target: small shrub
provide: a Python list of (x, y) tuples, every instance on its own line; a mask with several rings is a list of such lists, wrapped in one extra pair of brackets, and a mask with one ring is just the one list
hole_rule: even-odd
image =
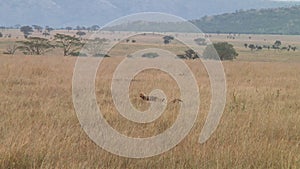
[(147, 58), (155, 58), (159, 56), (157, 53), (146, 53), (142, 55), (142, 57)]
[(198, 39), (194, 39), (195, 43), (201, 46), (203, 46), (207, 45), (206, 40), (207, 39), (201, 38), (196, 38)]
[(174, 37), (170, 36), (165, 36), (163, 37), (164, 41), (164, 44), (169, 44), (173, 39), (174, 41)]
[(95, 57), (110, 57), (110, 56), (106, 54), (102, 54), (98, 53), (93, 56)]
[(199, 56), (194, 50), (190, 49), (188, 50), (187, 51), (186, 49), (185, 54), (181, 55), (177, 55), (178, 58), (183, 59), (196, 59), (201, 58)]
[(87, 54), (78, 52), (71, 52), (70, 55), (73, 56), (87, 56)]

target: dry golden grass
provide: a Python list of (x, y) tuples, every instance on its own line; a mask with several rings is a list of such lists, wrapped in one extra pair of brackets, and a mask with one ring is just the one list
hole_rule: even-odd
[[(72, 57), (52, 56), (28, 56), (18, 55), (14, 56), (0, 55), (0, 168), (296, 168), (300, 168), (300, 103), (300, 67), (299, 56), (293, 56), (295, 61), (286, 61), (267, 58), (268, 53), (259, 53), (258, 56), (273, 62), (258, 62), (251, 58), (249, 53), (239, 48), (240, 58), (236, 61), (224, 62), (228, 88), (226, 108), (218, 127), (209, 140), (204, 144), (198, 144), (198, 138), (208, 110), (210, 101), (210, 94), (209, 79), (205, 70), (199, 60), (187, 62), (197, 78), (201, 97), (200, 114), (190, 134), (179, 144), (171, 150), (161, 155), (144, 159), (131, 159), (116, 156), (103, 150), (90, 140), (82, 129), (76, 116), (72, 101), (72, 74), (76, 59)], [(111, 78), (113, 71), (122, 58), (106, 58), (101, 65), (97, 75), (96, 86), (96, 93), (99, 105), (107, 121), (120, 132), (129, 136), (138, 137), (148, 137), (162, 132), (173, 124), (176, 117), (179, 106), (175, 104), (168, 105), (167, 110), (157, 121), (147, 124), (138, 124), (130, 122), (118, 114), (112, 101), (110, 89)], [(130, 87), (131, 102), (140, 110), (144, 110), (149, 106), (137, 98), (140, 91), (148, 93), (155, 88), (161, 88), (169, 98), (179, 97), (178, 87), (173, 79), (167, 74), (153, 70), (147, 70), (136, 76)], [(281, 56), (288, 59), (292, 56)], [(175, 86), (170, 88), (164, 84)]]

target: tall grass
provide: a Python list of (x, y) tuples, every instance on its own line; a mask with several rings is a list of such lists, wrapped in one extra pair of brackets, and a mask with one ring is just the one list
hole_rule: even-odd
[[(209, 140), (203, 144), (198, 144), (198, 138), (209, 108), (210, 96), (209, 80), (203, 66), (197, 61), (187, 61), (197, 78), (199, 86), (201, 98), (200, 114), (190, 134), (179, 144), (171, 150), (159, 156), (143, 159), (131, 159), (116, 156), (105, 151), (91, 141), (81, 128), (76, 116), (73, 106), (71, 88), (73, 67), (75, 63), (75, 58), (49, 57), (0, 56), (0, 168), (300, 168), (300, 133), (300, 94), (300, 63), (258, 62), (224, 62), (228, 88), (226, 108), (218, 128)], [(121, 59), (107, 58), (100, 67), (96, 83), (96, 93), (99, 105), (103, 111), (106, 119), (112, 126), (122, 133), (134, 137), (146, 137), (160, 133), (172, 125), (178, 112), (179, 105), (173, 104), (168, 105), (166, 112), (156, 122), (141, 125), (130, 122), (119, 115), (114, 106), (111, 98), (110, 85), (113, 70)], [(148, 105), (137, 98), (140, 91), (149, 92), (154, 88), (162, 88), (168, 97), (175, 98), (180, 96), (178, 88), (174, 80), (166, 73), (149, 70), (137, 75), (130, 88), (131, 103), (141, 110), (147, 109)], [(172, 88), (164, 84), (169, 84)]]

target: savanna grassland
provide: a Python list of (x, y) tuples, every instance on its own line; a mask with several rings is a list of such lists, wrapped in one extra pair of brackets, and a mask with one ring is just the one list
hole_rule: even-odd
[[(226, 39), (226, 35), (212, 35), (211, 41), (227, 41), (235, 46), (239, 55), (236, 60), (223, 62), (227, 83), (227, 102), (220, 124), (209, 140), (202, 145), (197, 142), (208, 111), (211, 97), (210, 82), (205, 69), (200, 60), (187, 60), (186, 62), (194, 73), (199, 87), (201, 104), (198, 118), (192, 130), (187, 137), (174, 148), (158, 156), (142, 159), (133, 159), (116, 156), (97, 146), (83, 131), (77, 118), (72, 101), (72, 76), (77, 57), (63, 56), (57, 49), (43, 56), (26, 56), (20, 53), (10, 56), (0, 53), (0, 168), (147, 168), (300, 168), (300, 51), (289, 51), (272, 50), (252, 51), (244, 47), (244, 43), (271, 44), (279, 38), (285, 44), (291, 44), (300, 47), (299, 37), (287, 36), (255, 35), (249, 40), (248, 35), (241, 35), (235, 39)], [(177, 116), (180, 104), (168, 104), (165, 113), (154, 122), (147, 124), (137, 124), (129, 121), (119, 115), (112, 100), (110, 88), (113, 72), (123, 57), (110, 57), (103, 60), (98, 71), (96, 81), (96, 94), (98, 103), (108, 123), (120, 132), (132, 137), (148, 137), (161, 133), (173, 124)], [(175, 81), (168, 74), (155, 70), (146, 70), (137, 75), (130, 85), (130, 98), (133, 105), (140, 110), (145, 110), (150, 105), (139, 98), (139, 92), (148, 93), (157, 88), (163, 90), (168, 98), (180, 98), (180, 93)], [(145, 43), (130, 44), (122, 44), (112, 55), (120, 56), (133, 48), (139, 49), (141, 44), (145, 48)], [(6, 45), (14, 41), (2, 38), (0, 42), (0, 47), (3, 52)], [(169, 44), (168, 49), (179, 50), (178, 46)]]

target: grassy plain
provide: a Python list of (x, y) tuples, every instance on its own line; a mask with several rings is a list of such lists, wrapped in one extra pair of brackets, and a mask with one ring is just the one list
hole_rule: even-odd
[[(292, 44), (300, 47), (300, 37), (261, 35), (252, 35), (251, 42), (246, 35), (242, 35), (234, 40), (228, 40), (225, 35), (212, 35), (211, 40), (215, 42), (220, 41), (228, 41), (234, 45), (239, 54), (237, 61), (223, 61), (227, 82), (227, 101), (224, 113), (217, 129), (206, 143), (198, 144), (198, 138), (209, 108), (211, 90), (208, 76), (200, 60), (192, 60), (186, 61), (196, 77), (200, 91), (201, 103), (198, 119), (189, 135), (173, 149), (161, 155), (144, 159), (133, 159), (116, 156), (103, 150), (90, 140), (81, 128), (74, 109), (72, 99), (72, 75), (76, 59), (75, 57), (63, 57), (60, 51), (55, 51), (44, 56), (25, 56), (19, 52), (13, 56), (0, 54), (0, 168), (250, 168), (300, 168), (300, 52), (274, 51), (252, 51), (243, 47), (243, 43), (266, 43), (271, 44), (279, 38), (286, 44)], [(130, 122), (118, 114), (111, 97), (110, 86), (112, 74), (123, 57), (112, 57), (104, 59), (99, 68), (96, 81), (96, 93), (99, 105), (109, 123), (116, 129), (122, 133), (133, 137), (148, 137), (162, 132), (174, 123), (179, 108), (179, 104), (169, 104), (165, 112), (157, 121), (147, 124), (138, 124)], [(170, 99), (180, 97), (180, 93), (175, 81), (168, 75), (162, 72), (154, 70), (147, 70), (136, 76), (130, 87), (131, 102), (140, 110), (145, 110), (149, 105), (138, 98), (138, 93), (142, 91), (147, 93), (156, 88), (162, 89)], [(140, 49), (139, 43), (127, 45), (123, 44), (116, 50), (114, 55), (119, 55), (133, 48)], [(8, 42), (15, 40), (0, 39), (1, 50), (4, 51)], [(171, 45), (169, 49), (179, 50)]]

